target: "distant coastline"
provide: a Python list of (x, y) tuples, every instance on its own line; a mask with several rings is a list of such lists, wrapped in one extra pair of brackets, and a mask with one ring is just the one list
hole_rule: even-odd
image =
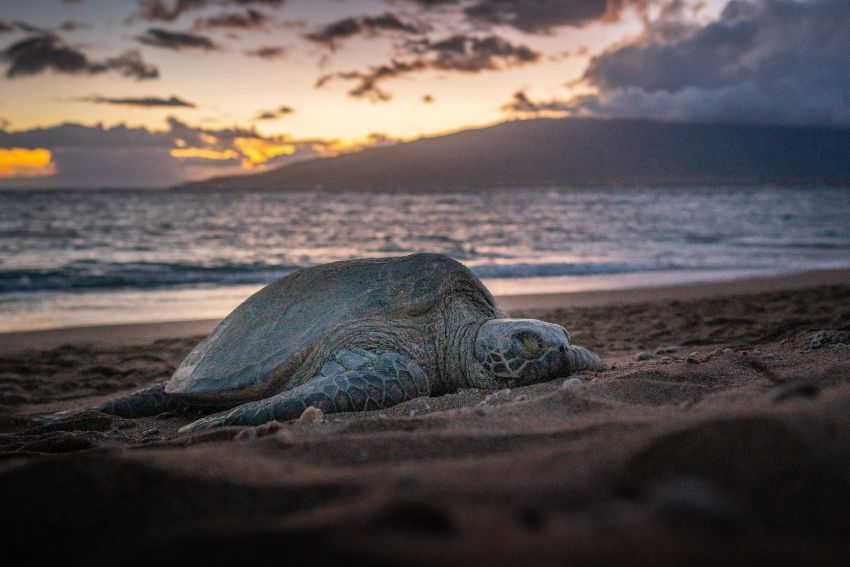
[(850, 186), (850, 129), (729, 123), (672, 122), (583, 118), (519, 120), (337, 156), (304, 160), (259, 174), (218, 177), (179, 185), (172, 189), (284, 189), (446, 191), (502, 187), (545, 188), (583, 187), (756, 186)]

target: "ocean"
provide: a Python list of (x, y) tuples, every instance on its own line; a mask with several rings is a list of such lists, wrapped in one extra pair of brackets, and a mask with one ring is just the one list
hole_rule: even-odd
[(548, 190), (472, 190), (465, 192), (195, 191), (128, 190), (0, 191), (0, 332), (84, 325), (221, 317), (262, 286), (302, 267), (349, 258), (394, 256), (426, 251), (446, 254), (468, 265), (496, 295), (617, 288), (727, 279), (817, 269), (850, 267), (850, 189), (832, 188), (608, 188)]

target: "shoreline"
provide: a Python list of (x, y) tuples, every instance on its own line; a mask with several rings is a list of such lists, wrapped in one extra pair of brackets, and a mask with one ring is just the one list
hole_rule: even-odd
[[(563, 292), (496, 296), (498, 304), (510, 314), (549, 310), (677, 301), (686, 301), (776, 291), (781, 291), (850, 283), (850, 269), (809, 271), (722, 281), (591, 291)], [(212, 331), (220, 319), (196, 319), (159, 322), (131, 323), (69, 327), (0, 333), (0, 355), (32, 350), (47, 350), (66, 345), (123, 346), (148, 344), (158, 340), (183, 338), (206, 335)]]

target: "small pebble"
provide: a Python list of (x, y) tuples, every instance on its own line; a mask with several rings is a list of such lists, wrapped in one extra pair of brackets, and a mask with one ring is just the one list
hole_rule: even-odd
[(817, 332), (812, 339), (810, 343), (810, 348), (814, 349), (821, 348), (825, 346), (832, 346), (841, 344), (850, 341), (850, 331), (832, 330), (822, 330)]
[(695, 364), (700, 362), (699, 357), (699, 353), (697, 352), (692, 352), (686, 357), (686, 362), (690, 363)]
[(158, 428), (152, 428), (142, 432), (142, 436), (149, 437), (157, 435), (161, 433), (161, 430)]
[(274, 419), (273, 421), (254, 427), (246, 428), (239, 432), (234, 438), (236, 440), (243, 440), (241, 441), (251, 440), (277, 433), (282, 428), (282, 424)]
[(487, 395), (484, 399), (479, 405), (484, 406), (494, 405), (511, 401), (512, 399), (511, 390), (508, 388), (506, 388)]
[(634, 357), (635, 361), (644, 361), (649, 360), (653, 358), (653, 355), (645, 351), (641, 351), (637, 353), (636, 353)]
[(415, 409), (411, 409), (408, 414), (409, 418), (410, 416), (411, 418), (416, 416), (417, 412)]
[(297, 424), (304, 425), (310, 425), (319, 424), (324, 421), (324, 413), (320, 409), (313, 406), (310, 406), (304, 410), (301, 415), (296, 421)]
[(569, 389), (575, 386), (582, 384), (582, 382), (579, 378), (573, 377), (567, 379), (561, 384), (560, 389), (565, 390)]

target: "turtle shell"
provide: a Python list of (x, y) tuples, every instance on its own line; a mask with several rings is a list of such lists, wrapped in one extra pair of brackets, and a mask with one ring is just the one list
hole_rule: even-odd
[(446, 294), (458, 289), (458, 285), (478, 291), (483, 301), (495, 308), (493, 297), (480, 281), (468, 268), (446, 256), (434, 254), (416, 254), (403, 257), (343, 261), (311, 267), (289, 275), (255, 293), (228, 315), (213, 332), (190, 352), (165, 386), (168, 393), (207, 401), (253, 399), (267, 395), (270, 389), (293, 374), (323, 337), (341, 323), (360, 318), (414, 318), (428, 312)]

